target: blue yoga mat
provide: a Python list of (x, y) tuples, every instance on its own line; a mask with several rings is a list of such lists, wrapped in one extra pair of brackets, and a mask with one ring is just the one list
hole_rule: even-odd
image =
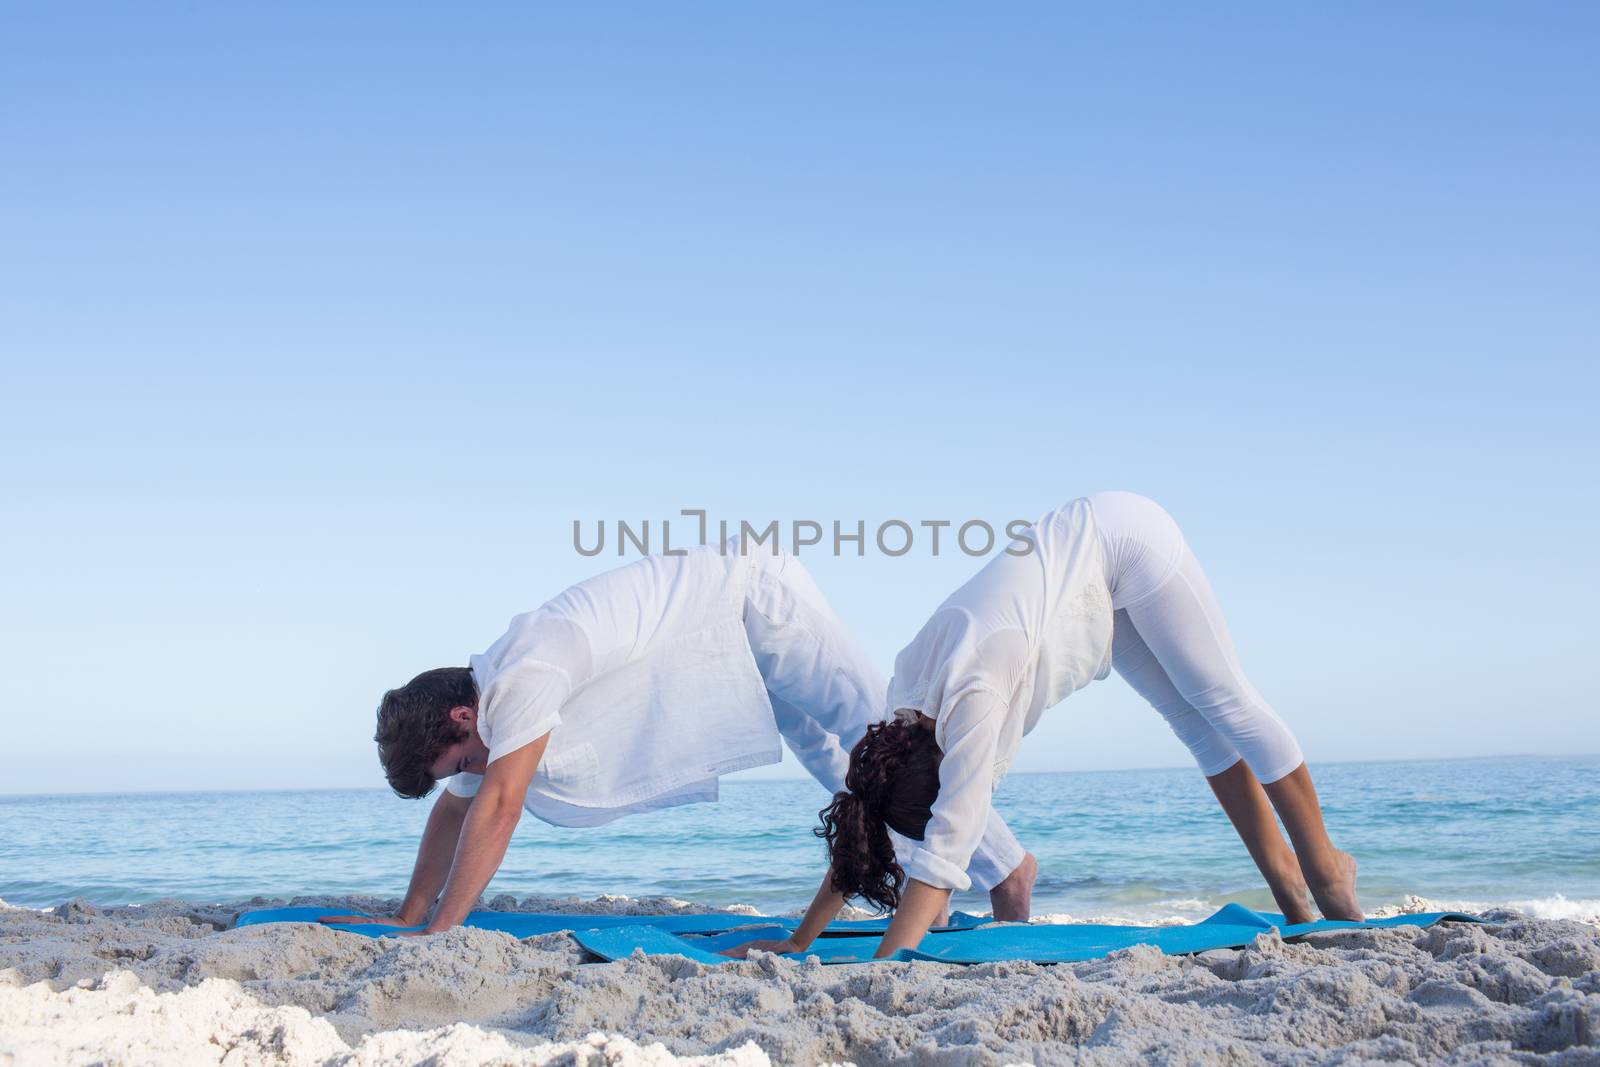
[[(799, 920), (776, 917), (725, 914), (625, 915), (594, 915), (563, 913), (532, 913), (483, 911), (469, 913), (464, 926), (505, 932), (520, 938), (563, 931), (602, 930), (623, 927), (645, 927), (673, 934), (715, 934), (737, 928), (744, 932), (734, 941), (781, 938), (793, 930)], [(337, 914), (354, 915), (366, 913), (352, 909), (300, 906), (246, 911), (237, 918), (235, 927), (284, 922), (316, 922), (320, 916)], [(834, 922), (826, 934), (881, 932), (887, 928), (887, 919)], [(326, 924), (335, 929), (371, 936), (383, 936), (423, 927), (396, 927), (365, 924)], [(990, 921), (985, 917), (955, 911), (946, 930), (969, 929)]]
[[(916, 949), (900, 949), (890, 959), (902, 961), (926, 960), (965, 964), (1012, 960), (1046, 963), (1078, 962), (1098, 958), (1135, 945), (1148, 944), (1172, 955), (1246, 946), (1263, 932), (1276, 928), (1285, 939), (1327, 930), (1409, 925), (1428, 926), (1441, 921), (1482, 922), (1474, 916), (1451, 912), (1423, 913), (1362, 922), (1326, 921), (1288, 925), (1282, 915), (1256, 912), (1232, 903), (1198, 924), (1179, 926), (1052, 925), (1003, 924), (930, 933)], [(653, 925), (619, 925), (601, 929), (577, 931), (574, 936), (584, 948), (606, 960), (625, 958), (638, 949), (648, 955), (675, 954), (711, 965), (731, 962), (718, 951), (747, 940), (782, 936), (789, 927), (775, 927), (771, 933), (756, 931), (717, 932), (709, 936), (681, 935)], [(823, 937), (804, 953), (789, 954), (790, 959), (816, 956), (825, 964), (870, 962), (879, 940), (875, 936)]]

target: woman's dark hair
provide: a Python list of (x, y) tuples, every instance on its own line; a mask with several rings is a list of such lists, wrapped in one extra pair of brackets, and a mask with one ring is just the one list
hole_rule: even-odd
[(448, 667), (423, 672), (401, 687), (387, 691), (379, 704), (375, 737), (381, 762), (390, 785), (401, 797), (422, 798), (432, 791), (436, 783), (430, 768), (444, 750), (468, 737), (470, 730), (450, 720), (449, 711), (458, 706), (476, 707), (478, 696), (470, 668)]
[(909, 722), (890, 721), (872, 724), (851, 752), (845, 790), (836, 794), (829, 806), (818, 812), (823, 824), (814, 833), (826, 840), (831, 868), (831, 889), (848, 897), (860, 897), (885, 912), (897, 908), (905, 873), (897, 861), (888, 828), (911, 839), (921, 840), (939, 789), (938, 772), (940, 753), (932, 731)]

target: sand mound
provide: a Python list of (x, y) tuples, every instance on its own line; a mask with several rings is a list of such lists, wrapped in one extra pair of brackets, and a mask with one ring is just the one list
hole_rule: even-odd
[[(715, 969), (666, 956), (587, 965), (581, 949), (564, 933), (518, 940), (501, 933), (463, 929), (429, 938), (376, 940), (303, 924), (225, 929), (237, 909), (182, 903), (108, 910), (76, 902), (48, 912), (0, 911), (0, 1062), (226, 1062), (230, 1064), (555, 1063), (632, 1065), (708, 1056), (713, 1063), (919, 1062), (928, 1064), (1073, 1063), (1356, 1063), (1393, 1060), (1574, 1065), (1600, 1063), (1600, 929), (1500, 912), (1496, 924), (1328, 933), (1294, 945), (1267, 934), (1246, 949), (1175, 958), (1141, 947), (1075, 966), (892, 964), (829, 968), (767, 956)], [(614, 900), (584, 904), (587, 912), (686, 910), (684, 902)], [(500, 906), (553, 911), (563, 902), (505, 899)], [(328, 905), (382, 907), (389, 902), (344, 899)]]
[(0, 992), (5, 1031), (3, 1055), (19, 1064), (106, 1063), (158, 1065), (207, 1062), (239, 1067), (298, 1064), (350, 1067), (399, 1067), (424, 1062), (439, 1067), (475, 1067), (480, 1064), (537, 1065), (565, 1063), (643, 1067), (659, 1064), (700, 1064), (733, 1067), (766, 1067), (771, 1060), (752, 1042), (729, 1052), (703, 1057), (676, 1057), (659, 1044), (641, 1046), (624, 1037), (593, 1034), (578, 1042), (517, 1044), (504, 1035), (463, 1023), (427, 1031), (390, 1030), (367, 1035), (352, 1049), (327, 1022), (298, 1007), (267, 1007), (231, 980), (210, 978), (177, 992), (159, 994), (144, 986), (134, 973), (117, 970), (84, 988), (54, 994), (46, 983)]

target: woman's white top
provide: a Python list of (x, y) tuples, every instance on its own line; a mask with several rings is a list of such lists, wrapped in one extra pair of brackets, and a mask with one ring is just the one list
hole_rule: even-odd
[[(756, 559), (715, 545), (690, 549), (684, 555), (650, 556), (575, 585), (533, 612), (517, 616), (503, 636), (469, 663), (479, 692), (478, 729), (491, 763), (549, 733), (551, 737), (524, 802), (528, 811), (547, 822), (568, 826), (598, 825), (628, 813), (717, 798), (718, 775), (781, 760), (781, 746), (772, 708), (743, 625), (744, 604)], [(459, 796), (475, 796), (483, 776), (465, 773), (452, 776), (446, 789)]]
[(948, 597), (897, 659), (889, 690), (889, 706), (900, 719), (914, 721), (918, 712), (934, 721), (935, 736), (943, 755), (939, 771), (940, 789), (922, 840), (904, 867), (908, 875), (936, 887), (965, 891), (971, 883), (965, 872), (986, 826), (993, 790), (1008, 769), (1021, 737), (1035, 726), (1042, 711), (1110, 671), (1113, 612), (1106, 582), (1103, 551), (1090, 502), (1079, 498), (1040, 518), (1022, 539), (1033, 549), (1023, 556), (1016, 545), (997, 555), (974, 577)]

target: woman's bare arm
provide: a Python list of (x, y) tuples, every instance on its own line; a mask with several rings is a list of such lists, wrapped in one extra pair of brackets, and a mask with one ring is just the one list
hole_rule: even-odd
[(910, 878), (890, 925), (874, 954), (875, 958), (883, 958), (902, 948), (916, 948), (935, 921), (948, 911), (952, 891), (935, 887), (914, 878)]
[(778, 953), (802, 952), (809, 948), (816, 938), (836, 917), (844, 905), (844, 896), (831, 888), (832, 872), (830, 868), (795, 932), (787, 938), (778, 941), (758, 940), (743, 943), (723, 951), (723, 955), (745, 958), (752, 949)]

